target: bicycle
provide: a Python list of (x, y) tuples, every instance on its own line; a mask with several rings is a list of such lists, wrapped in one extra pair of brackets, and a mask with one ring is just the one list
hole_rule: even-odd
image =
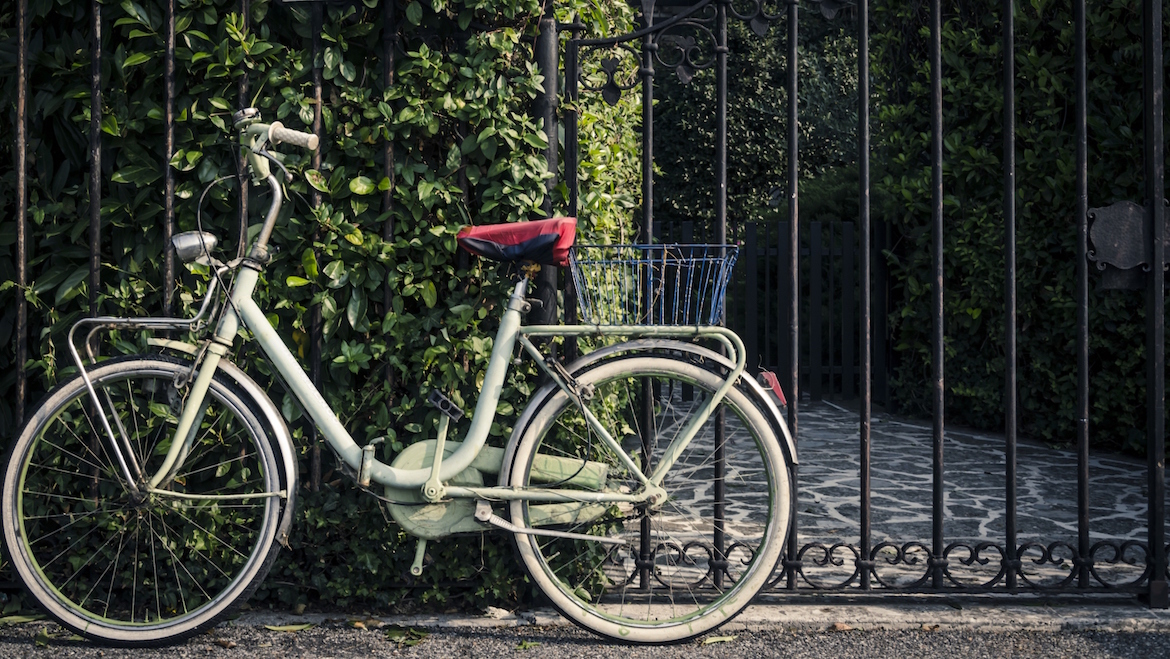
[[(298, 486), (295, 445), (280, 411), (258, 383), (228, 357), (244, 327), (359, 486), (383, 499), (397, 523), (420, 540), (411, 572), (421, 575), (428, 540), (498, 528), (511, 534), (520, 563), (555, 608), (580, 627), (626, 643), (674, 643), (709, 632), (738, 614), (768, 581), (781, 556), (792, 506), (790, 469), (797, 455), (783, 418), (759, 384), (744, 375), (746, 353), (738, 335), (716, 325), (735, 247), (717, 246), (713, 258), (679, 257), (663, 246), (622, 246), (606, 257), (588, 258), (589, 248), (573, 246), (575, 220), (567, 218), (464, 230), (460, 244), (482, 254), (515, 262), (569, 263), (581, 289), (602, 291), (582, 304), (588, 325), (523, 325), (531, 263), (523, 268), (508, 299), (469, 428), (461, 442), (447, 441), (448, 428), (463, 412), (438, 391), (430, 399), (441, 410), (434, 436), (412, 444), (387, 464), (378, 459), (379, 438), (360, 447), (342, 425), (253, 299), (284, 196), (272, 163), (289, 176), (274, 148), (283, 143), (313, 150), (317, 137), (263, 122), (251, 108), (234, 116), (252, 182), (268, 184), (273, 199), (247, 256), (224, 263), (214, 258), (215, 237), (199, 230), (176, 235), (173, 242), (180, 261), (207, 263), (213, 275), (198, 313), (192, 318), (91, 318), (75, 323), (68, 340), (79, 374), (50, 393), (21, 430), (5, 467), (2, 497), (3, 532), (15, 572), (40, 606), (65, 627), (96, 641), (125, 647), (176, 643), (213, 625), (258, 587), (287, 538)], [(506, 373), (517, 343), (547, 377), (520, 415), (504, 449), (485, 445)], [(111, 329), (194, 331), (197, 344), (152, 335), (147, 353), (97, 360), (94, 342)], [(555, 337), (616, 337), (625, 339), (563, 365), (537, 347)], [(684, 275), (707, 287), (700, 295), (676, 286)], [(529, 241), (500, 238), (518, 229)], [(624, 289), (635, 305), (608, 294)], [(694, 316), (685, 325), (669, 309)]]

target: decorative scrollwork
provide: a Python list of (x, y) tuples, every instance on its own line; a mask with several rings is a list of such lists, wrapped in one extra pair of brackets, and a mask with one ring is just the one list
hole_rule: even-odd
[[(931, 552), (925, 545), (919, 542), (909, 542), (900, 546), (893, 542), (881, 542), (872, 548), (870, 558), (874, 565), (873, 577), (881, 586), (891, 589), (911, 589), (918, 588), (929, 581), (931, 564), (929, 560)], [(895, 581), (897, 575), (881, 572), (876, 568), (879, 558), (888, 566), (917, 567), (920, 563), (925, 563), (927, 568), (926, 572), (912, 581)]]
[[(1090, 548), (1089, 555), (1090, 559), (1087, 565), (1089, 572), (1095, 580), (1108, 589), (1119, 589), (1137, 586), (1149, 580), (1152, 575), (1148, 545), (1142, 542), (1131, 540), (1119, 544), (1114, 541), (1099, 541)], [(1126, 572), (1138, 572), (1137, 576), (1127, 581), (1119, 582), (1111, 581), (1108, 577), (1121, 575)], [(1125, 566), (1139, 569), (1106, 570), (1106, 566), (1118, 567)], [(1103, 559), (1099, 554), (1107, 550), (1112, 552)]]
[(682, 546), (675, 542), (661, 542), (652, 551), (652, 575), (663, 587), (693, 589), (711, 579), (715, 555), (713, 547), (693, 540)]
[[(960, 542), (952, 543), (944, 549), (943, 556), (949, 561), (951, 554), (964, 548), (967, 552), (966, 557), (959, 559), (959, 564), (972, 568), (986, 566), (991, 564), (991, 559), (984, 557), (983, 552), (992, 548), (998, 555), (996, 562), (996, 573), (989, 579), (979, 580), (965, 579), (960, 575), (956, 575), (950, 568), (950, 562), (944, 570), (944, 574), (949, 582), (966, 589), (990, 589), (1003, 580), (1006, 574), (1005, 565), (1006, 552), (1003, 547), (995, 543), (985, 541), (978, 543), (973, 546)], [(979, 570), (975, 568), (974, 573), (979, 574)]]
[[(887, 541), (874, 546), (864, 561), (857, 546), (842, 542), (831, 545), (815, 542), (803, 545), (793, 561), (786, 552), (782, 566), (768, 587), (774, 588), (791, 575), (798, 575), (806, 586), (816, 590), (841, 590), (860, 584), (860, 574), (868, 572), (878, 588), (895, 591), (923, 591), (956, 590), (967, 592), (984, 592), (1002, 589), (1014, 575), (1018, 587), (1044, 592), (1067, 591), (1109, 591), (1140, 592), (1154, 573), (1147, 544), (1136, 540), (1122, 541), (1103, 540), (1092, 545), (1087, 556), (1082, 557), (1074, 545), (1063, 540), (1050, 543), (1026, 542), (1020, 545), (1015, 557), (1010, 559), (1003, 544), (987, 541), (972, 543), (959, 541), (948, 545), (939, 556), (934, 556), (927, 545), (916, 541), (903, 544)], [(851, 552), (854, 558), (853, 569), (844, 577), (826, 581), (822, 576), (835, 568), (847, 567), (846, 557)], [(932, 579), (937, 571), (945, 582), (940, 589)], [(1088, 586), (1079, 579), (1083, 574), (1092, 579)], [(841, 569), (833, 574), (846, 575)]]
[[(643, 29), (613, 38), (572, 40), (570, 47), (579, 47), (583, 62), (594, 57), (595, 65), (580, 68), (577, 77), (583, 90), (600, 91), (608, 104), (615, 105), (622, 94), (655, 73), (654, 66), (660, 66), (673, 72), (684, 85), (689, 84), (697, 72), (714, 67), (717, 52), (727, 47), (717, 35), (716, 27), (721, 9), (726, 5), (728, 16), (748, 23), (755, 34), (764, 37), (772, 21), (779, 19), (782, 13), (769, 13), (768, 5), (782, 5), (774, 0), (746, 0), (738, 4), (703, 0), (655, 23), (654, 0), (642, 0)], [(619, 70), (629, 54), (640, 64), (636, 75), (620, 75)], [(631, 45), (638, 42), (649, 54), (649, 62), (643, 62), (643, 54)], [(605, 79), (600, 83), (590, 80), (591, 72), (601, 73)], [(838, 0), (819, 0), (823, 2), (834, 2)], [(625, 51), (615, 55), (616, 50)]]
[[(857, 562), (860, 557), (858, 549), (851, 544), (840, 542), (829, 546), (819, 543), (810, 543), (801, 548), (797, 556), (797, 570), (800, 577), (813, 588), (827, 590), (840, 590), (848, 587), (855, 582), (859, 574)], [(853, 556), (852, 569), (845, 579), (831, 583), (827, 583), (817, 579), (817, 574), (806, 568), (814, 568), (841, 567), (846, 565), (845, 559), (837, 555), (838, 551), (843, 549)], [(811, 551), (815, 555), (811, 557), (806, 557)]]
[[(1076, 567), (1080, 561), (1079, 551), (1068, 542), (1056, 541), (1046, 546), (1040, 543), (1028, 542), (1020, 545), (1017, 554), (1021, 561), (1021, 569), (1018, 575), (1020, 580), (1027, 585), (1038, 590), (1064, 589), (1078, 577)], [(1023, 567), (1029, 564), (1041, 568), (1048, 566), (1063, 569), (1067, 563), (1071, 566), (1069, 573), (1058, 580), (1042, 581), (1042, 575), (1029, 575)], [(1035, 551), (1040, 555), (1031, 559), (1028, 554)], [(1060, 555), (1067, 552), (1067, 556)]]

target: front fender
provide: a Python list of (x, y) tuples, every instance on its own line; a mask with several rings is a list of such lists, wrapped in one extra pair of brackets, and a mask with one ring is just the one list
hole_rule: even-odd
[[(296, 452), (290, 432), (278, 408), (264, 390), (248, 375), (236, 365), (225, 359), (219, 362), (218, 369), (237, 384), (250, 398), (261, 415), (279, 451), (283, 483), (287, 493), (287, 498), (278, 529), (277, 538), (284, 548), (288, 548), (288, 533), (294, 516), (295, 500), (298, 487), (298, 474), (296, 460)], [(148, 344), (166, 350), (183, 353), (194, 357), (200, 350), (197, 346), (183, 342), (165, 339), (150, 338)]]

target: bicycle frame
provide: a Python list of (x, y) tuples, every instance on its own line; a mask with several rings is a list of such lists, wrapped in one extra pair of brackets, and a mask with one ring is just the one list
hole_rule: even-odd
[[(252, 298), (267, 256), (267, 242), (284, 200), (278, 180), (269, 173), (266, 178), (274, 196), (261, 231), (226, 295), (229, 301), (212, 336), (207, 342), (177, 424), (173, 441), (161, 467), (153, 474), (141, 474), (131, 455), (124, 451), (116, 433), (101, 414), (113, 450), (130, 489), (137, 492), (139, 479), (145, 479), (148, 493), (167, 495), (166, 484), (177, 472), (190, 448), (204, 411), (204, 400), (214, 374), (232, 347), (242, 325), (250, 330), (262, 350), (338, 456), (366, 482), (370, 481), (398, 490), (421, 489), (427, 501), (438, 501), (447, 497), (504, 500), (614, 502), (640, 503), (652, 498), (675, 461), (744, 371), (746, 350), (738, 336), (726, 328), (710, 326), (676, 326), (522, 325), (522, 315), (526, 310), (527, 276), (518, 281), (510, 296), (498, 330), (472, 421), (460, 447), (449, 456), (442, 455), (448, 419), (442, 418), (432, 465), (416, 469), (395, 468), (378, 460), (356, 443)], [(471, 465), (485, 444), (517, 341), (558, 387), (575, 399), (581, 395), (561, 365), (548, 361), (529, 337), (556, 337), (598, 336), (602, 337), (712, 339), (720, 343), (735, 365), (720, 388), (700, 406), (650, 474), (645, 476), (608, 430), (582, 405), (586, 420), (604, 444), (640, 479), (643, 488), (630, 494), (533, 488), (443, 486)], [(191, 323), (174, 319), (127, 319), (123, 322), (151, 327), (159, 323)]]

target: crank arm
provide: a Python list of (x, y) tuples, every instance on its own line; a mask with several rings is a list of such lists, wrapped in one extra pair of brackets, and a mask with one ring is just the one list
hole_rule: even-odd
[(493, 513), (490, 502), (479, 499), (476, 503), (475, 518), (480, 521), (513, 533), (531, 535), (562, 538), (595, 542), (614, 545), (629, 545), (626, 541), (621, 539), (551, 530), (542, 530), (521, 528)]

